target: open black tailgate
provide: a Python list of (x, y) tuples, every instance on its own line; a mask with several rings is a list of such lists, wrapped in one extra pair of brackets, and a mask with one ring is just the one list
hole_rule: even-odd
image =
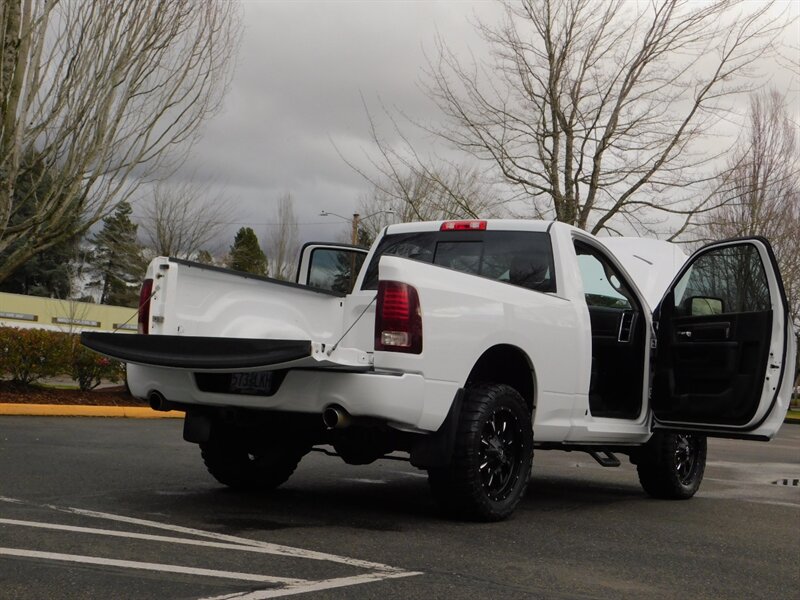
[(153, 335), (83, 332), (81, 336), (81, 343), (94, 351), (119, 360), (132, 363), (185, 369), (208, 370), (249, 369), (287, 363), (312, 356), (312, 342), (303, 340), (289, 340)]

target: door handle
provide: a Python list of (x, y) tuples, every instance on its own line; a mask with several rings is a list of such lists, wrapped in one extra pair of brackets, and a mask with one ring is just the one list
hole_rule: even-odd
[(686, 330), (681, 330), (676, 332), (676, 336), (683, 337), (689, 339), (692, 337), (692, 331)]

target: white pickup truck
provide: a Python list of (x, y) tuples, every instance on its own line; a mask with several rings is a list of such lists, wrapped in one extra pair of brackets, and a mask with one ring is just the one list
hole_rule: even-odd
[(796, 349), (781, 278), (769, 242), (759, 237), (709, 244), (688, 259), (671, 244), (652, 240), (600, 239), (562, 223), (520, 220), (478, 220), (395, 224), (385, 229), (369, 251), (336, 245), (306, 244), (294, 284), (170, 258), (156, 258), (149, 266), (141, 294), (139, 335), (84, 333), (83, 343), (96, 351), (127, 362), (129, 389), (157, 410), (185, 410), (184, 439), (199, 444), (209, 472), (224, 485), (247, 489), (268, 489), (284, 483), (311, 447), (328, 445), (349, 464), (365, 464), (393, 453), (408, 453), (412, 465), (427, 470), (433, 494), (454, 515), (491, 521), (509, 516), (524, 494), (530, 477), (534, 448), (589, 452), (603, 466), (619, 466), (618, 453), (630, 456), (645, 492), (658, 498), (689, 498), (697, 491), (704, 473), (707, 435), (769, 441), (780, 428), (790, 399)]

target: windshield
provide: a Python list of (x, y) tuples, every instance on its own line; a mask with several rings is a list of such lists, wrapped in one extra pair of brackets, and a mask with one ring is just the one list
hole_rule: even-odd
[(376, 290), (378, 285), (378, 265), (380, 257), (387, 254), (412, 259), (542, 292), (556, 292), (552, 250), (549, 235), (543, 232), (509, 231), (431, 231), (423, 232), (387, 235), (380, 242), (370, 262), (362, 286), (362, 290)]

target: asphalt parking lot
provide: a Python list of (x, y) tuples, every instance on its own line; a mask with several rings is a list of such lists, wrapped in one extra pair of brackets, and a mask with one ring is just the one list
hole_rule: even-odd
[(446, 519), (432, 502), (424, 475), (403, 462), (383, 461), (364, 467), (350, 467), (333, 458), (312, 452), (285, 486), (270, 494), (245, 495), (224, 490), (206, 474), (196, 447), (181, 440), (181, 421), (73, 418), (1, 417), (0, 422), (0, 598), (239, 598), (255, 599), (294, 595), (309, 598), (797, 598), (800, 591), (800, 460), (800, 425), (785, 425), (776, 440), (769, 444), (724, 440), (711, 440), (706, 478), (698, 495), (689, 502), (655, 501), (643, 495), (631, 465), (605, 470), (584, 454), (537, 452), (529, 494), (510, 521), (492, 524), (462, 523)]

